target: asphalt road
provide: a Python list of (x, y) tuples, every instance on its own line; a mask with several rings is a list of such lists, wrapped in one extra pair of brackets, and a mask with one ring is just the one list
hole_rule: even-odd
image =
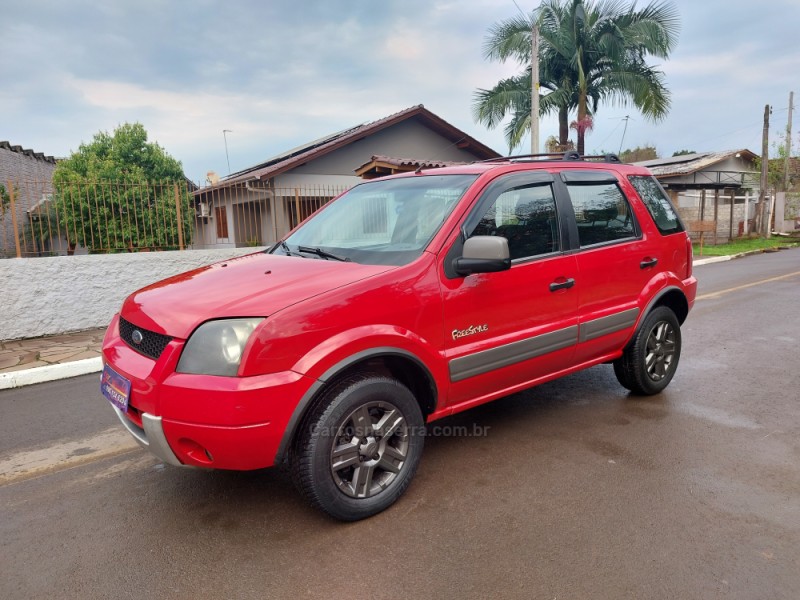
[(391, 509), (367, 521), (341, 525), (306, 507), (283, 474), (272, 470), (248, 473), (213, 472), (167, 468), (119, 435), (111, 410), (97, 392), (97, 375), (0, 392), (0, 598), (543, 598), (681, 598), (798, 599), (800, 595), (800, 249), (698, 267), (699, 299), (683, 330), (685, 347), (676, 379), (663, 394), (645, 400), (627, 396), (608, 366), (600, 366), (438, 423), (487, 432), (483, 437), (429, 437), (418, 475), (406, 495)]

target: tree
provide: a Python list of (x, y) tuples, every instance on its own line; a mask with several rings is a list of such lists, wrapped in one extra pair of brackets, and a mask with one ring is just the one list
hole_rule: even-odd
[(688, 155), (698, 153), (694, 150), (692, 150), (682, 149), (677, 151), (672, 154), (673, 157)]
[(621, 162), (629, 163), (652, 160), (659, 158), (656, 148), (652, 146), (646, 146), (640, 147), (638, 146), (633, 149), (625, 149), (620, 155)]
[[(502, 80), (490, 90), (479, 89), (474, 93), (473, 112), (475, 120), (491, 128), (496, 127), (510, 114), (510, 121), (504, 129), (510, 152), (519, 145), (524, 135), (531, 127), (531, 42), (531, 21), (521, 17), (516, 17), (490, 26), (489, 35), (484, 45), (484, 55), (487, 59), (503, 61), (513, 58), (526, 66), (522, 74)], [(571, 83), (569, 65), (557, 57), (553, 60), (545, 60), (543, 53), (544, 48), (540, 48), (539, 85), (549, 93), (540, 98), (540, 115), (556, 111), (559, 118), (559, 147), (563, 150), (568, 147), (568, 127), (569, 109), (577, 105)]]
[(165, 249), (178, 247), (178, 203), (184, 244), (190, 244), (193, 216), (181, 163), (169, 155), (156, 143), (148, 143), (146, 129), (139, 123), (125, 123), (116, 128), (113, 133), (98, 132), (90, 143), (81, 145), (70, 157), (58, 163), (53, 176), (54, 196), (53, 207), (60, 230), (66, 235), (70, 248), (79, 243), (93, 252), (114, 250)]
[[(768, 159), (767, 168), (767, 177), (768, 187), (776, 191), (789, 191), (784, 189), (785, 173), (785, 149), (778, 145), (777, 150), (778, 158)], [(757, 157), (754, 162), (756, 170), (760, 173), (761, 169), (762, 161), (761, 157)], [(790, 175), (790, 189), (794, 182), (794, 178)]]
[[(519, 146), (524, 135), (531, 127), (531, 68), (527, 67), (523, 74), (502, 80), (491, 90), (480, 89), (475, 92), (473, 110), (475, 120), (492, 128), (497, 126), (510, 114), (510, 120), (505, 129), (505, 135), (510, 151)], [(559, 139), (559, 146), (568, 146), (568, 116), (569, 102), (557, 102), (567, 92), (553, 79), (548, 79), (548, 74), (540, 65), (540, 87), (549, 91), (540, 101), (540, 115), (556, 110), (559, 115), (559, 122), (565, 123)]]
[[(567, 145), (570, 110), (578, 113), (572, 125), (577, 132), (577, 150), (583, 154), (585, 135), (602, 100), (623, 106), (633, 104), (646, 118), (657, 121), (666, 117), (670, 102), (662, 72), (648, 65), (646, 61), (651, 56), (667, 58), (677, 40), (679, 21), (677, 10), (668, 0), (655, 0), (640, 10), (635, 10), (636, 4), (627, 5), (620, 1), (566, 0), (543, 0), (542, 4), (527, 17), (516, 17), (496, 24), (490, 28), (484, 51), (486, 58), (493, 60), (515, 59), (522, 64), (531, 63), (531, 22), (538, 24), (541, 41), (539, 58), (542, 87), (550, 92), (540, 99), (540, 114), (557, 110), (559, 115), (559, 142)], [(476, 121), (495, 128), (508, 114), (512, 120), (506, 128), (506, 136), (510, 146), (515, 147), (530, 126), (530, 117), (524, 118), (525, 109), (530, 112), (530, 67), (522, 75), (503, 80), (490, 90), (479, 89), (475, 94), (473, 108)]]
[(10, 194), (2, 183), (0, 183), (0, 216), (4, 215), (5, 211), (10, 205)]
[(544, 145), (546, 152), (551, 153), (556, 153), (570, 151), (575, 151), (574, 144), (568, 139), (566, 144), (561, 144), (559, 139), (555, 136), (551, 135), (545, 141)]

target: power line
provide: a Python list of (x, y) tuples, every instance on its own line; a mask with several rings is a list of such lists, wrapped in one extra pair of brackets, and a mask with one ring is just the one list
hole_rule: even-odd
[[(717, 136), (706, 138), (702, 140), (695, 141), (688, 144), (690, 146), (696, 146), (700, 143), (712, 141), (729, 136), (742, 131), (754, 129), (759, 128), (757, 129), (762, 129), (762, 123), (758, 122), (744, 127), (721, 134)], [(774, 109), (774, 113), (778, 113), (788, 111), (788, 107), (786, 108)]]
[(620, 118), (618, 123), (615, 127), (608, 135), (599, 145), (599, 148), (603, 148), (605, 144), (613, 135), (620, 126), (623, 120), (624, 119)]

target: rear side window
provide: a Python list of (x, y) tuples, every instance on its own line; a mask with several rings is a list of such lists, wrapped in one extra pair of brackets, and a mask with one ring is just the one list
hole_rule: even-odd
[(580, 246), (584, 247), (627, 239), (636, 237), (637, 233), (636, 223), (630, 207), (624, 195), (616, 184), (610, 183), (567, 184), (576, 219)]
[(654, 177), (648, 176), (630, 176), (629, 180), (643, 201), (660, 232), (665, 235), (683, 231), (683, 227), (675, 210), (663, 189)]

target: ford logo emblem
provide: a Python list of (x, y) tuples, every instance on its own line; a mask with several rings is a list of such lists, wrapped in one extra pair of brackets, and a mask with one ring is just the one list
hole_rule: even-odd
[(132, 332), (131, 338), (133, 342), (134, 343), (138, 345), (139, 343), (140, 345), (143, 340), (143, 334), (137, 329)]

